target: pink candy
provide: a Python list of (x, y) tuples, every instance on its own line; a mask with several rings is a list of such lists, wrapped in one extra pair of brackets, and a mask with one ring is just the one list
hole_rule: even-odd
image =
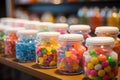
[(97, 71), (95, 70), (91, 70), (90, 73), (92, 76), (97, 76)]
[(103, 80), (109, 80), (109, 78), (106, 74), (102, 79)]
[(108, 61), (104, 61), (103, 63), (102, 61), (102, 66), (105, 67), (106, 67), (110, 64), (109, 63)]

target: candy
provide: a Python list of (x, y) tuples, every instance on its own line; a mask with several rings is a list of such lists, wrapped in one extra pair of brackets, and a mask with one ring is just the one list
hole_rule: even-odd
[(43, 64), (44, 59), (41, 57), (39, 59), (39, 64)]
[(97, 76), (97, 71), (95, 70), (91, 70), (90, 74), (93, 76)]
[(94, 77), (92, 75), (88, 75), (88, 78), (93, 79)]
[(86, 56), (85, 57), (85, 62), (90, 62), (91, 58), (92, 57), (88, 55)]
[(105, 71), (103, 70), (99, 70), (98, 72), (98, 76), (103, 77), (105, 75)]
[(88, 69), (93, 69), (94, 67), (94, 65), (92, 63), (88, 63), (87, 65)]
[(108, 74), (111, 70), (111, 68), (112, 67), (108, 66), (104, 68), (105, 72), (108, 72)]
[(51, 61), (49, 65), (52, 66), (56, 66), (56, 61), (52, 60), (54, 61)]
[(65, 64), (64, 66), (64, 63), (60, 62), (59, 65), (60, 68), (64, 68)]
[(73, 67), (73, 69), (78, 70), (79, 69), (79, 65), (78, 64), (74, 64)]
[(102, 80), (109, 80), (109, 76), (105, 75), (106, 76), (103, 76)]
[(70, 57), (72, 54), (70, 51), (66, 51), (65, 54), (66, 57)]
[(104, 61), (103, 63), (102, 61), (102, 67), (105, 67), (109, 65), (109, 62), (108, 61)]
[(117, 64), (113, 59), (113, 58), (109, 56), (108, 59), (109, 65), (112, 66), (112, 67), (117, 65)]
[(93, 80), (101, 80), (101, 77), (97, 76), (96, 77), (95, 76)]
[(98, 62), (98, 58), (94, 57), (92, 58), (91, 59), (91, 63), (95, 65), (96, 64), (98, 64), (99, 60)]
[(97, 70), (103, 69), (102, 68), (101, 64), (96, 64), (98, 65), (95, 65), (94, 69)]
[(90, 50), (89, 53), (90, 55), (94, 57), (95, 56), (96, 57), (97, 56), (95, 51), (94, 50)]
[(105, 58), (107, 57), (102, 54), (101, 53), (98, 57), (99, 60), (102, 61), (106, 61), (107, 58)]

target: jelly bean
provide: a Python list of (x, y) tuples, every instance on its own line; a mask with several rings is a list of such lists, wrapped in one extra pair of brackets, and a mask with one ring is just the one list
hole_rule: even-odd
[(90, 74), (93, 76), (97, 76), (97, 71), (95, 70), (91, 70)]
[(109, 62), (108, 61), (104, 61), (103, 63), (102, 61), (102, 67), (105, 67), (109, 65)]
[(96, 64), (98, 65), (95, 65), (94, 69), (97, 70), (98, 70), (102, 69), (102, 65), (100, 64)]
[(61, 52), (60, 57), (61, 58), (65, 58), (65, 54), (62, 54)]
[(101, 80), (101, 77), (97, 76), (96, 77), (95, 76), (93, 80)]
[(105, 55), (101, 54), (98, 56), (98, 59), (101, 61), (106, 61), (106, 59), (107, 59)]
[(74, 64), (73, 67), (73, 69), (78, 70), (79, 69), (79, 65), (78, 64)]
[(91, 79), (95, 78), (91, 75), (88, 75), (89, 80), (90, 79)]
[(96, 64), (98, 64), (99, 60), (98, 62), (98, 58), (94, 57), (92, 58), (91, 59), (91, 63), (95, 65)]
[(103, 70), (99, 70), (98, 72), (98, 76), (103, 77), (105, 75), (105, 71)]
[(41, 57), (39, 57), (39, 64), (43, 64), (44, 59)]
[(59, 65), (60, 68), (64, 68), (65, 66), (63, 62), (60, 62)]
[(111, 71), (111, 67), (109, 66), (108, 66), (104, 68), (105, 72), (110, 72)]
[(93, 69), (94, 67), (94, 65), (92, 63), (88, 63), (87, 65), (88, 69)]
[(50, 63), (48, 60), (44, 60), (43, 64), (45, 65), (43, 66), (47, 66), (45, 67), (49, 66), (49, 62)]
[(66, 51), (65, 54), (66, 57), (70, 57), (72, 54), (70, 51)]
[(85, 72), (86, 70), (87, 74), (91, 74), (91, 70), (85, 67)]
[(56, 61), (52, 60), (54, 61), (51, 61), (49, 65), (52, 66), (56, 66)]
[(90, 50), (89, 53), (91, 56), (96, 57), (97, 56), (95, 51), (94, 50)]
[(102, 80), (109, 80), (109, 76), (105, 75), (106, 76), (103, 76)]
[(47, 52), (48, 51), (44, 48), (42, 48), (41, 52), (42, 54), (46, 54)]

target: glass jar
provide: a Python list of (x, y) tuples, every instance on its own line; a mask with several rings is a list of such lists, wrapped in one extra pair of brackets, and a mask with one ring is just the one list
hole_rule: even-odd
[(57, 64), (57, 50), (59, 46), (58, 40), (58, 36), (61, 35), (57, 32), (40, 32), (42, 33), (38, 33), (37, 37), (36, 52), (36, 62), (39, 66), (40, 65), (41, 68), (55, 68)]
[(71, 25), (69, 28), (70, 33), (73, 33), (82, 34), (85, 40), (86, 40), (86, 38), (90, 37), (89, 32), (90, 34), (91, 29), (90, 31), (90, 26), (88, 25)]
[(19, 38), (16, 44), (16, 58), (17, 58), (19, 62), (30, 62), (35, 61), (35, 48), (36, 40), (37, 30), (22, 30), (17, 32)]
[(117, 34), (119, 33), (119, 29), (117, 27), (107, 26), (100, 26), (102, 27), (97, 27), (95, 31), (95, 34), (98, 36), (104, 36), (113, 37), (115, 39), (114, 44), (115, 44), (113, 48), (114, 51), (118, 53), (118, 63), (120, 66), (120, 42), (117, 38)]
[(0, 25), (0, 56), (4, 56), (4, 40), (5, 36), (4, 32), (5, 28), (1, 23)]
[(110, 37), (94, 37), (90, 38), (87, 38), (86, 43), (86, 44), (88, 48), (88, 50), (84, 53), (83, 57), (84, 55), (84, 69), (85, 77), (87, 77), (91, 80), (112, 80), (116, 78), (118, 70), (117, 61), (118, 57), (117, 53), (112, 50), (112, 48), (114, 44), (114, 39)]
[(82, 60), (83, 54), (85, 50), (85, 49), (82, 44), (83, 38), (83, 36), (79, 34), (63, 34), (65, 35), (60, 35), (59, 40), (60, 46), (58, 50), (57, 64), (57, 68), (60, 73), (65, 74), (79, 74), (83, 72), (83, 67)]
[(63, 34), (67, 33), (68, 25), (69, 24), (63, 23), (56, 23), (52, 24), (48, 26), (48, 30), (52, 32), (60, 32), (58, 33)]
[(17, 31), (21, 29), (17, 28), (8, 28), (5, 30), (6, 36), (6, 37), (4, 41), (5, 47), (5, 55), (7, 55), (7, 57), (16, 57), (16, 46), (15, 48), (16, 44), (17, 40), (18, 40), (18, 36), (16, 34)]

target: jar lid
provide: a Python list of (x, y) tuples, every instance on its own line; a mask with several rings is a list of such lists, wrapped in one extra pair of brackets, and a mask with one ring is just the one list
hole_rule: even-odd
[(21, 30), (16, 33), (19, 35), (37, 35), (37, 30)]
[(115, 34), (116, 32), (116, 35), (119, 31), (120, 30), (116, 27), (112, 26), (100, 26), (95, 29), (95, 34), (98, 33), (114, 33)]
[(50, 24), (48, 27), (48, 29), (68, 29), (68, 27), (69, 25), (65, 23), (53, 23), (55, 24)]
[(55, 32), (41, 32), (36, 35), (39, 37), (58, 37), (60, 34), (61, 33)]
[(5, 28), (5, 33), (15, 33), (20, 30), (25, 29), (23, 28), (16, 28), (10, 27), (6, 29)]
[(92, 38), (87, 38), (86, 41), (86, 45), (114, 45), (114, 39), (111, 37), (90, 37)]
[(83, 39), (83, 35), (79, 34), (64, 34), (59, 36), (59, 41), (82, 41)]
[(84, 31), (90, 31), (90, 26), (88, 25), (70, 25), (69, 31), (70, 30), (71, 31), (75, 30)]
[(12, 23), (15, 19), (13, 18), (6, 18), (8, 17), (4, 18), (1, 18), (1, 23), (5, 24), (3, 23), (8, 22)]
[(5, 30), (5, 26), (2, 24), (0, 24), (0, 31), (4, 31)]

